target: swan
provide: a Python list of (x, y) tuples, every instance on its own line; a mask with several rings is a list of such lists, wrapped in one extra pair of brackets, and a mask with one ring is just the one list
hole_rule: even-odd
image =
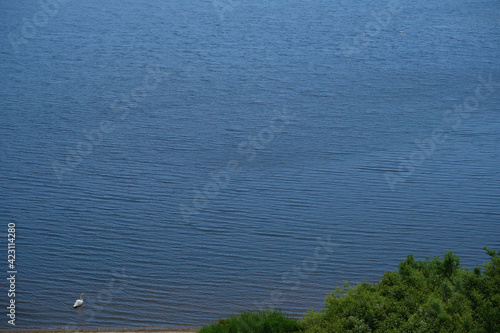
[(80, 299), (77, 299), (74, 304), (73, 306), (74, 308), (79, 307), (83, 305), (83, 301), (82, 297), (84, 294), (83, 292), (80, 296)]

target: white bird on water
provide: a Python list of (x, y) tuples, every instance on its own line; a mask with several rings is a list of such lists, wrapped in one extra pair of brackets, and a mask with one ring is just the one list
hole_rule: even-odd
[(83, 293), (80, 295), (80, 299), (77, 299), (74, 304), (73, 307), (75, 308), (79, 307), (83, 305), (83, 301), (82, 296), (85, 294)]

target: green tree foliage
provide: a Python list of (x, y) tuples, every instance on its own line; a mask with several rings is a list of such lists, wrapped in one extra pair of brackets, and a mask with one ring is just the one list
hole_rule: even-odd
[(442, 259), (436, 258), (418, 261), (411, 255), (400, 263), (397, 271), (385, 273), (375, 285), (366, 282), (353, 286), (345, 284), (343, 288), (338, 288), (325, 299), (326, 307), (318, 312), (310, 311), (301, 322), (306, 332), (500, 332), (500, 252), (484, 248), (492, 260), (482, 267), (475, 267), (472, 271), (460, 265), (460, 259), (451, 252), (447, 252)]

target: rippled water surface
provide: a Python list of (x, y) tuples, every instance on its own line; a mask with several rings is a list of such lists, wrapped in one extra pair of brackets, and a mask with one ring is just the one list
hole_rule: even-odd
[[(457, 1), (227, 1), (86, 1), (51, 2), (3, 2), (0, 6), (0, 217), (5, 233), (9, 222), (16, 224), (16, 328), (198, 326), (240, 310), (265, 306), (278, 307), (298, 318), (311, 307), (320, 308), (326, 294), (344, 281), (375, 281), (411, 252), (421, 259), (454, 250), (468, 267), (488, 261), (482, 247), (500, 248), (499, 66), (500, 2), (491, 0)], [(71, 304), (85, 291), (83, 308), (74, 311)], [(5, 282), (0, 292), (3, 306), (8, 303)], [(9, 328), (4, 311), (0, 328)]]

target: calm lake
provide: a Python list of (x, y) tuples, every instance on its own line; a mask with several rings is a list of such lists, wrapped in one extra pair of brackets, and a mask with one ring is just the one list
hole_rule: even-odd
[[(391, 1), (304, 0), (106, 1), (2, 1), (0, 9), (0, 219), (5, 236), (9, 223), (15, 224), (16, 329), (53, 328), (200, 326), (241, 310), (273, 307), (299, 318), (310, 308), (321, 309), (325, 295), (344, 282), (375, 281), (411, 253), (420, 260), (454, 251), (469, 268), (489, 260), (482, 247), (500, 248), (500, 64), (500, 2), (495, 0)], [(1, 329), (15, 328), (7, 322), (8, 284), (4, 278), (1, 292)], [(7, 237), (3, 238), (3, 268), (8, 278)], [(83, 291), (84, 307), (74, 310), (72, 305)]]

